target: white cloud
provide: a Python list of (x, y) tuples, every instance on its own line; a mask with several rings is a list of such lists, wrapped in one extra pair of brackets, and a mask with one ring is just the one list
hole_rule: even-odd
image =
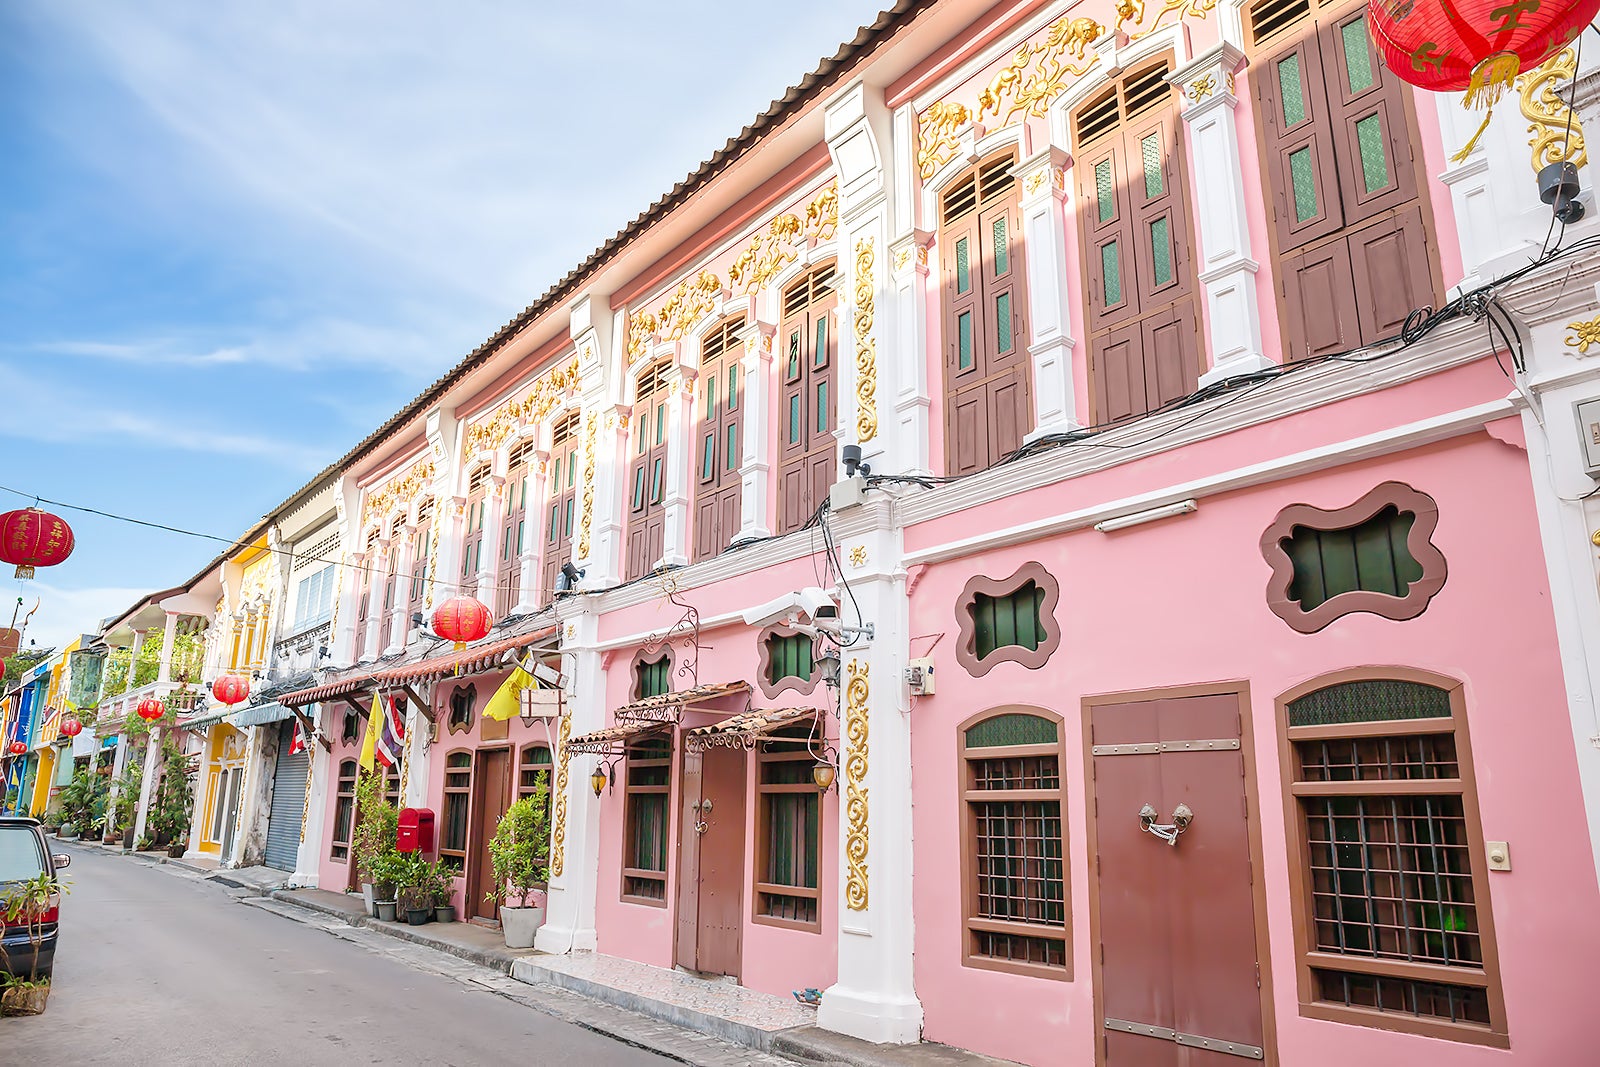
[[(103, 619), (120, 614), (150, 591), (115, 587), (94, 587), (78, 589), (62, 589), (41, 580), (18, 584), (23, 603), (18, 613), (18, 626), (37, 601), (38, 610), (28, 622), (23, 639), (24, 648), (36, 642), (39, 647), (60, 649), (82, 634), (95, 632)], [(0, 626), (10, 626), (11, 608), (17, 602), (14, 595), (0, 601)]]

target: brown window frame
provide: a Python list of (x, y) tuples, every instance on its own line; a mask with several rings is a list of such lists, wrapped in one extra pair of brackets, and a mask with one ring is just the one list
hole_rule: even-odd
[(581, 450), (580, 413), (575, 410), (557, 420), (552, 431), (552, 446), (547, 475), (544, 510), (541, 525), (543, 530), (542, 555), (543, 588), (540, 608), (554, 601), (557, 578), (564, 563), (572, 562), (578, 478), (577, 474)]
[[(1443, 553), (1431, 542), (1438, 523), (1438, 507), (1431, 497), (1402, 482), (1386, 480), (1346, 507), (1328, 510), (1305, 504), (1293, 504), (1281, 510), (1261, 538), (1261, 552), (1272, 571), (1267, 588), (1268, 609), (1301, 634), (1314, 634), (1345, 615), (1366, 612), (1394, 621), (1405, 621), (1421, 615), (1445, 583), (1449, 570)], [(1404, 597), (1366, 589), (1338, 593), (1307, 611), (1290, 595), (1294, 576), (1293, 562), (1283, 545), (1298, 527), (1324, 531), (1341, 530), (1367, 522), (1389, 507), (1415, 517), (1406, 539), (1406, 547), (1422, 571), (1422, 576), (1410, 584)]]
[[(624, 780), (624, 810), (620, 875), (620, 901), (666, 909), (668, 872), (673, 851), (670, 844), (672, 821), (671, 797), (676, 776), (672, 771), (677, 751), (674, 734), (662, 733), (629, 743), (623, 762)], [(640, 813), (640, 797), (659, 797), (662, 862), (660, 869), (629, 866), (635, 838), (636, 823)], [(665, 780), (659, 783), (635, 784), (634, 770), (664, 772)], [(644, 883), (659, 885), (660, 897), (629, 891)], [(655, 752), (663, 740), (666, 744), (666, 755), (643, 758), (634, 755), (641, 750)]]
[[(446, 729), (451, 734), (460, 733), (469, 733), (473, 728), (476, 718), (476, 710), (477, 688), (475, 684), (457, 685), (448, 699), (448, 709), (446, 713)], [(460, 709), (464, 714), (458, 717), (458, 700)]]
[(433, 519), (436, 509), (434, 500), (430, 498), (418, 506), (417, 518), (412, 535), (412, 560), (411, 581), (406, 605), (407, 617), (422, 610), (426, 600), (431, 575), (429, 571), (433, 532)]
[[(992, 708), (970, 717), (958, 726), (957, 761), (958, 801), (961, 832), (962, 936), (961, 962), (967, 967), (1063, 981), (1073, 980), (1073, 945), (1072, 888), (1066, 783), (1065, 720), (1059, 715), (1037, 706), (1007, 705)], [(1061, 926), (991, 919), (978, 916), (977, 803), (1057, 803), (1057, 820), (1060, 830), (1061, 898), (1062, 920)], [(1054, 757), (1056, 764), (1056, 789), (991, 790), (974, 788), (973, 763), (989, 759)], [(1056, 729), (1056, 743), (997, 746), (969, 746), (968, 731), (986, 721), (1004, 715), (1025, 715), (1052, 723)], [(981, 932), (1061, 941), (1062, 964), (1058, 966), (988, 956), (975, 952), (975, 937)]]
[[(996, 579), (979, 574), (968, 580), (957, 600), (956, 613), (960, 633), (956, 648), (957, 661), (974, 677), (982, 677), (1001, 663), (1015, 663), (1032, 671), (1041, 668), (1060, 646), (1061, 628), (1056, 616), (1060, 593), (1056, 578), (1038, 562), (1026, 562), (1007, 578)], [(980, 594), (992, 597), (1009, 596), (1031, 580), (1044, 594), (1039, 607), (1040, 627), (1044, 635), (1036, 649), (1030, 649), (1020, 645), (1003, 645), (980, 659), (977, 653), (976, 597)]]
[(775, 638), (782, 639), (804, 636), (803, 632), (793, 627), (777, 624), (766, 628), (759, 633), (757, 639), (758, 668), (757, 677), (758, 683), (766, 697), (773, 698), (784, 692), (793, 692), (799, 695), (810, 695), (821, 681), (821, 671), (816, 665), (816, 641), (812, 638), (813, 652), (813, 667), (809, 679), (789, 674), (774, 683), (770, 679), (772, 667), (772, 650), (769, 643)]
[[(1033, 424), (1028, 294), (1019, 183), (1014, 173), (1018, 151), (1009, 146), (984, 158), (941, 191), (938, 235), (943, 339), (945, 473), (956, 476), (988, 469), (1019, 447)], [(962, 364), (961, 337), (968, 337), (970, 362)], [(978, 250), (961, 263), (962, 244)], [(997, 230), (1005, 234), (1004, 256), (1000, 255)], [(1002, 323), (997, 308), (1004, 301), (1008, 322)], [(1002, 331), (1010, 339), (1010, 347), (1001, 352)]]
[[(1509, 1047), (1487, 866), (1462, 681), (1406, 667), (1362, 667), (1322, 675), (1281, 694), (1276, 701), (1282, 768), (1299, 1007), (1303, 1017), (1360, 1025), (1497, 1048)], [(1341, 954), (1317, 950), (1308, 821), (1302, 798), (1351, 797), (1459, 796), (1482, 965), (1480, 969), (1405, 961), (1384, 956)], [(1303, 781), (1299, 742), (1399, 738), (1451, 734), (1459, 777)], [(1327, 1002), (1318, 998), (1315, 969), (1375, 977), (1484, 988), (1490, 1021), (1487, 1026)], [(1447, 694), (1449, 717), (1379, 719), (1350, 723), (1289, 727), (1290, 704), (1312, 694), (1347, 682), (1394, 681), (1425, 685)]]
[[(777, 483), (778, 533), (782, 534), (803, 528), (826, 497), (837, 473), (838, 350), (839, 314), (837, 261), (829, 260), (816, 265), (784, 287), (780, 305), (783, 315), (778, 333), (779, 347), (775, 360), (778, 402), (775, 419), (778, 445)], [(817, 326), (823, 325), (824, 351), (820, 357), (816, 351)], [(816, 404), (819, 388), (824, 402)]]
[(649, 364), (634, 376), (636, 386), (632, 421), (633, 451), (624, 488), (624, 505), (627, 518), (625, 579), (631, 581), (650, 573), (664, 552), (665, 498), (672, 442), (668, 421), (675, 372), (672, 360), (667, 358)]
[[(822, 894), (822, 863), (821, 824), (824, 817), (821, 791), (817, 789), (810, 770), (817, 761), (809, 743), (810, 727), (803, 730), (787, 730), (774, 735), (761, 744), (755, 768), (757, 799), (756, 861), (752, 871), (751, 921), (758, 924), (815, 933), (821, 932)], [(770, 868), (773, 852), (773, 809), (776, 796), (812, 796), (816, 801), (810, 825), (811, 848), (815, 855), (815, 886), (770, 882), (763, 880)], [(772, 914), (770, 908), (779, 907), (784, 897), (796, 902), (811, 901), (812, 916), (810, 920)], [(766, 769), (780, 764), (800, 764), (803, 771), (798, 782), (767, 782)], [(803, 866), (803, 857), (795, 857), (792, 861), (796, 867)]]
[[(544, 812), (548, 826), (552, 811), (554, 772), (552, 748), (542, 742), (531, 742), (522, 746), (518, 754), (518, 773), (516, 799), (520, 800), (537, 794), (537, 775), (542, 772), (545, 776)], [(542, 759), (537, 755), (543, 753)]]
[[(350, 849), (354, 828), (355, 798), (356, 785), (359, 772), (358, 762), (354, 759), (347, 759), (340, 762), (336, 782), (334, 817), (330, 842), (330, 860), (347, 863), (351, 862)], [(341, 821), (345, 824), (343, 840), (339, 837)]]
[(642, 700), (658, 694), (644, 692), (643, 668), (665, 662), (666, 692), (671, 692), (673, 673), (676, 665), (672, 649), (664, 645), (655, 656), (648, 656), (642, 652), (635, 656), (631, 669), (631, 690), (634, 700)]
[(507, 473), (503, 495), (504, 505), (501, 518), (501, 557), (496, 564), (493, 618), (499, 620), (511, 615), (520, 595), (521, 558), (526, 546), (527, 502), (527, 482), (533, 459), (534, 442), (526, 439), (514, 446), (508, 458)]
[(711, 558), (725, 550), (742, 528), (741, 511), (745, 393), (742, 361), (743, 345), (737, 336), (747, 323), (741, 314), (722, 321), (701, 339), (701, 363), (696, 394), (695, 447), (691, 450), (695, 488), (693, 562)]
[(403, 516), (396, 518), (389, 529), (388, 544), (389, 545), (382, 610), (384, 619), (380, 627), (380, 646), (384, 641), (384, 632), (387, 628), (390, 616), (396, 605), (396, 598), (399, 592), (399, 579), (398, 568), (399, 554), (398, 550), (405, 533), (405, 520)]
[[(474, 763), (472, 749), (460, 748), (445, 753), (442, 799), (440, 813), (438, 850), (440, 862), (450, 861), (448, 865), (457, 876), (465, 875), (471, 832), (471, 803)], [(462, 836), (459, 849), (451, 840), (451, 816), (457, 805), (463, 807)]]
[(465, 513), (462, 530), (461, 565), (461, 580), (463, 588), (472, 586), (481, 567), (481, 556), (491, 467), (487, 461), (470, 473)]
[(378, 528), (375, 527), (368, 532), (363, 562), (360, 568), (361, 575), (359, 581), (360, 593), (357, 604), (357, 620), (354, 647), (353, 660), (359, 661), (367, 652), (366, 645), (370, 612), (370, 598), (374, 572), (377, 566)]

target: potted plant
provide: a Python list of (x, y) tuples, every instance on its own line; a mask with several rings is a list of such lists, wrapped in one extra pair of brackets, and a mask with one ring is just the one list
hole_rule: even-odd
[(449, 923), (457, 921), (456, 909), (453, 904), (454, 886), (454, 871), (441, 861), (434, 861), (430, 866), (427, 884), (432, 891), (435, 914), (435, 920), (442, 923)]
[(356, 792), (357, 820), (352, 834), (351, 857), (362, 877), (362, 891), (369, 915), (374, 915), (376, 901), (395, 901), (394, 866), (384, 860), (394, 853), (398, 824), (398, 810), (384, 799), (382, 777), (374, 772), (366, 772), (359, 777)]
[(397, 899), (398, 914), (410, 925), (420, 925), (432, 921), (434, 909), (434, 889), (430, 882), (429, 869), (432, 865), (419, 853), (409, 853), (401, 856), (397, 871), (397, 884), (399, 888)]
[(548, 877), (549, 826), (545, 806), (546, 791), (545, 775), (538, 775), (535, 793), (512, 804), (500, 820), (489, 846), (494, 885), (487, 897), (498, 902), (505, 943), (508, 948), (527, 948), (532, 946), (538, 928), (544, 920), (546, 884)]
[(396, 921), (404, 917), (398, 913), (397, 889), (407, 873), (407, 858), (391, 847), (373, 857), (366, 868), (372, 881), (364, 884), (364, 891), (372, 894), (372, 916), (382, 921)]
[(194, 770), (191, 759), (184, 755), (172, 741), (163, 739), (161, 749), (164, 759), (164, 771), (147, 816), (147, 829), (158, 846), (168, 846), (171, 858), (180, 858), (183, 854), (192, 812)]
[(26, 972), (1, 976), (0, 1015), (12, 1016), (37, 1015), (45, 1011), (52, 976), (39, 970), (38, 957), (43, 944), (45, 923), (53, 921), (59, 898), (67, 889), (46, 869), (31, 879), (15, 883), (0, 900), (0, 911), (8, 928), (25, 928), (32, 951), (32, 958)]

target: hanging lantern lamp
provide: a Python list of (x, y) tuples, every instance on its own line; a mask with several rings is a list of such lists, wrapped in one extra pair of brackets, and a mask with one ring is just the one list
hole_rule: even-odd
[(490, 630), (492, 623), (488, 607), (472, 597), (458, 596), (444, 602), (433, 612), (432, 625), (435, 635), (453, 642), (455, 649), (459, 651), (469, 643), (483, 638)]
[(153, 697), (147, 697), (139, 702), (136, 709), (137, 713), (141, 719), (151, 722), (155, 721), (163, 717), (166, 711), (164, 703), (160, 700)]
[(74, 738), (83, 730), (83, 723), (76, 717), (68, 716), (63, 719), (60, 725), (60, 733), (69, 738)]
[(604, 766), (597, 764), (591, 775), (591, 785), (597, 798), (601, 796), (607, 783), (607, 774)]
[[(1494, 105), (1520, 74), (1529, 73), (1571, 42), (1600, 12), (1600, 0), (1581, 0), (1559, 3), (1554, 0), (1368, 0), (1368, 22), (1373, 40), (1386, 65), (1404, 82), (1435, 92), (1465, 92), (1464, 107), (1491, 112)], [(1488, 125), (1488, 113), (1477, 131), (1455, 159), (1464, 160)]]
[(25, 579), (34, 578), (35, 567), (56, 565), (66, 560), (73, 551), (75, 540), (70, 526), (60, 517), (37, 508), (32, 507), (0, 514), (0, 560), (16, 566), (15, 577)]
[(235, 674), (228, 674), (220, 677), (213, 683), (212, 694), (219, 702), (230, 706), (244, 701), (249, 695), (250, 687), (248, 678)]
[(825, 792), (832, 787), (836, 777), (836, 768), (830, 763), (824, 760), (819, 760), (812, 768), (813, 781), (819, 791)]
[(27, 747), (25, 743), (19, 740), (10, 743), (9, 750), (12, 755), (24, 755), (27, 751)]

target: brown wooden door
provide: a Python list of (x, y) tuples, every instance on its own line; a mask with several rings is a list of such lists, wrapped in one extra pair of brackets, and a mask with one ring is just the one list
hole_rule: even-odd
[(628, 496), (628, 529), (626, 543), (626, 577), (630, 580), (647, 574), (661, 557), (664, 543), (664, 495), (668, 446), (667, 409), (670, 363), (664, 360), (639, 376), (633, 418), (634, 456), (629, 469)]
[[(1223, 694), (1093, 706), (1091, 713), (1102, 1045), (1105, 1064), (1139, 1067), (1217, 1067), (1265, 1057), (1254, 891), (1237, 694)], [(1157, 825), (1173, 825), (1180, 804), (1192, 811), (1192, 821), (1172, 844), (1141, 828), (1140, 811), (1146, 804), (1155, 810)]]
[(680, 860), (677, 963), (697, 972), (738, 977), (741, 970), (744, 871), (746, 762), (743, 750), (713, 749), (698, 757), (686, 756), (684, 783), (685, 808), (681, 824), (684, 844)]
[(511, 753), (506, 748), (477, 752), (473, 782), (471, 840), (468, 847), (470, 859), (467, 883), (467, 902), (470, 916), (487, 919), (497, 919), (498, 906), (486, 897), (493, 885), (493, 872), (488, 846), (501, 818), (510, 805), (512, 792)]

